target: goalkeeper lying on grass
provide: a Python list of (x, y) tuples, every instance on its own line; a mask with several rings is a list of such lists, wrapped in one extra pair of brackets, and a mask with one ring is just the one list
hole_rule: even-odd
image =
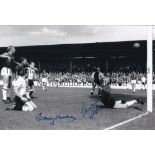
[(114, 97), (113, 97), (108, 93), (104, 90), (100, 90), (100, 94), (99, 92), (100, 96), (99, 94), (101, 100), (105, 107), (110, 108), (127, 108), (137, 103), (141, 104), (143, 106), (144, 104), (143, 100), (139, 99), (139, 98), (131, 100), (132, 101), (128, 101), (122, 100), (116, 101)]
[(27, 111), (32, 111), (36, 109), (37, 107), (30, 99), (30, 98), (26, 90), (26, 83), (27, 73), (27, 69), (25, 68), (21, 68), (17, 71), (18, 73), (17, 79), (16, 79), (13, 84), (14, 88), (15, 98), (15, 104), (12, 105), (7, 108), (6, 110), (12, 110)]
[(98, 90), (98, 94), (101, 100), (105, 107), (110, 108), (127, 108), (135, 104), (137, 104), (137, 103), (142, 105), (143, 107), (144, 103), (143, 100), (139, 98), (131, 100), (132, 101), (128, 101), (122, 100), (116, 101), (114, 97), (112, 97), (110, 93), (111, 93), (111, 89), (109, 85), (101, 86), (100, 86), (97, 84), (96, 84), (98, 88), (99, 92)]

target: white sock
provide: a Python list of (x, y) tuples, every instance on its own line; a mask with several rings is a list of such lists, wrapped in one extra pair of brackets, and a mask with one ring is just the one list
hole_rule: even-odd
[(3, 100), (7, 100), (7, 89), (2, 88), (4, 89), (2, 89)]
[(138, 102), (135, 100), (130, 101), (126, 102), (126, 103), (128, 107), (133, 105), (134, 104)]

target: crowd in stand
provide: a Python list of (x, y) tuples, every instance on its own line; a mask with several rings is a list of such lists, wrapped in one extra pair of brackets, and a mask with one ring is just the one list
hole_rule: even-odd
[[(92, 72), (77, 72), (73, 73), (69, 72), (49, 72), (48, 76), (48, 80), (50, 84), (51, 82), (56, 83), (60, 83), (60, 84), (69, 82), (70, 83), (88, 84), (91, 83), (91, 78)], [(103, 73), (104, 75), (104, 80), (108, 80), (105, 82), (108, 83), (112, 85), (117, 85), (121, 86), (122, 84), (125, 85), (129, 84), (131, 81), (131, 73), (115, 72), (110, 73), (110, 72), (108, 73)], [(140, 73), (136, 73), (137, 77), (137, 83), (141, 83), (141, 79), (143, 76), (146, 77), (146, 74)], [(155, 81), (155, 78), (154, 79)]]
[[(61, 83), (66, 82), (74, 82), (87, 84), (85, 83), (91, 83), (91, 76), (94, 71), (95, 71), (93, 67), (92, 66), (104, 66), (104, 64), (95, 64), (95, 62), (90, 62), (89, 64), (86, 62), (81, 62), (81, 63), (79, 61), (75, 62), (73, 63), (75, 64), (69, 65), (69, 62), (57, 64), (55, 63), (49, 65), (48, 67), (47, 64), (45, 64), (46, 66), (41, 66), (47, 70), (49, 77), (48, 75), (48, 79), (49, 83), (53, 82), (57, 82)], [(145, 71), (145, 70), (141, 68), (142, 67), (138, 65), (134, 65), (128, 64), (124, 65), (120, 63), (121, 64), (114, 65), (113, 67), (109, 66), (109, 72), (103, 71), (107, 69), (105, 67), (104, 69), (101, 67), (101, 71), (103, 72), (105, 79), (109, 80), (109, 84), (110, 83), (113, 85), (122, 85), (122, 83), (127, 84), (131, 81), (130, 76), (131, 78), (131, 72), (134, 71), (136, 72), (137, 76), (137, 82), (140, 81), (141, 81), (141, 77), (144, 75), (146, 78)]]
[(53, 82), (57, 82), (61, 84), (62, 83), (77, 83), (81, 84), (82, 83), (84, 84), (91, 83), (91, 73), (86, 72), (78, 73), (79, 72), (75, 73), (67, 72), (66, 73), (58, 72), (50, 72), (48, 78), (49, 83)]
[[(88, 65), (78, 64), (80, 65), (73, 65), (72, 68), (72, 72), (68, 66), (64, 64), (65, 65), (57, 66), (52, 66), (52, 70), (50, 72), (50, 68), (47, 69), (48, 73), (48, 79), (49, 83), (53, 82), (64, 83), (62, 82), (79, 83), (86, 84), (91, 83), (91, 78), (92, 72), (96, 71), (94, 70), (93, 70), (90, 64)], [(108, 72), (103, 72), (105, 80), (108, 80), (109, 83), (113, 85), (119, 85), (126, 84), (130, 83), (131, 79), (130, 79), (132, 70), (131, 72), (129, 69), (132, 67), (123, 67), (125, 68), (120, 68), (116, 70), (116, 69), (112, 71), (112, 70)], [(143, 72), (139, 72), (136, 70), (137, 79), (137, 83), (141, 81), (142, 76), (145, 76), (146, 78), (146, 74)], [(153, 74), (153, 82), (155, 85), (155, 74)], [(37, 80), (39, 78), (38, 76)]]

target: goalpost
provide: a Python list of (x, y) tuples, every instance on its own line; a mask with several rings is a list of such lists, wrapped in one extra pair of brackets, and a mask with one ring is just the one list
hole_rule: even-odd
[(147, 43), (147, 110), (148, 112), (152, 112), (153, 110), (153, 90), (152, 81), (153, 83), (152, 79), (153, 67), (152, 68), (153, 64), (153, 38), (152, 36), (153, 28), (152, 26), (148, 26), (148, 30)]

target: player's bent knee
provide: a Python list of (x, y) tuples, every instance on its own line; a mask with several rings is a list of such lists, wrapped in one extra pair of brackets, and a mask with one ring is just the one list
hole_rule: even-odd
[(22, 107), (22, 111), (29, 111), (29, 109), (27, 105), (25, 105)]
[(31, 101), (29, 102), (27, 102), (25, 103), (28, 108), (28, 111), (33, 111), (34, 109), (35, 108), (31, 105)]
[(31, 106), (35, 109), (37, 108), (36, 104), (34, 102), (30, 101)]

